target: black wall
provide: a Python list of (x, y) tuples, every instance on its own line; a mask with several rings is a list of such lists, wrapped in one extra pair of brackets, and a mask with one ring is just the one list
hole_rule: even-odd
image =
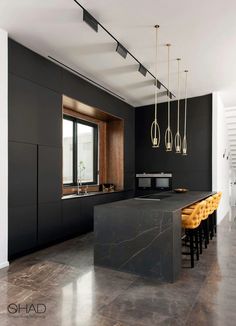
[[(134, 139), (135, 121), (135, 112), (132, 107), (107, 93), (63, 69), (12, 40), (9, 40), (9, 258), (17, 255), (32, 250), (56, 240), (90, 231), (93, 227), (93, 205), (126, 198), (132, 196), (134, 188), (134, 158), (135, 143)], [(121, 193), (106, 194), (87, 198), (61, 199), (62, 177), (62, 94), (63, 94), (123, 118), (125, 125), (125, 160), (124, 164), (125, 170), (125, 191)]]
[[(158, 104), (158, 119), (161, 131), (161, 145), (159, 149), (153, 149), (150, 138), (150, 127), (154, 117), (154, 106), (148, 106), (136, 108), (136, 173), (149, 172), (169, 171), (173, 173), (173, 188), (184, 187), (194, 190), (211, 190), (212, 182), (212, 95), (197, 97), (188, 99), (187, 124), (188, 156), (183, 156), (174, 152), (165, 152), (164, 145), (164, 132), (167, 126), (167, 103)], [(177, 110), (177, 101), (171, 102), (171, 126), (174, 137), (176, 132)], [(182, 100), (180, 106), (180, 115), (181, 119), (180, 124), (181, 135), (183, 135), (184, 103)]]

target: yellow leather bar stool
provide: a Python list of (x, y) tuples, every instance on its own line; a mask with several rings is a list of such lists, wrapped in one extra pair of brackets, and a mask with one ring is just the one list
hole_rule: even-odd
[(219, 206), (222, 195), (222, 192), (219, 192), (214, 195), (213, 196), (214, 201), (213, 206), (214, 206), (213, 219), (213, 226), (215, 234), (217, 233), (217, 210)]
[(205, 208), (204, 213), (202, 219), (202, 228), (204, 236), (204, 240), (205, 248), (207, 248), (207, 246), (209, 243), (209, 218), (208, 220), (210, 213), (211, 215), (212, 207), (212, 199), (213, 198), (209, 197), (205, 200)]
[(195, 267), (194, 266), (194, 255), (196, 251), (196, 257), (198, 261), (199, 259), (199, 227), (201, 223), (203, 217), (205, 213), (205, 208), (206, 204), (205, 200), (195, 204), (182, 210), (182, 228), (184, 228), (186, 233), (189, 237), (190, 243), (190, 253), (182, 253), (188, 255), (190, 254), (191, 260), (191, 268)]
[[(213, 196), (209, 196), (206, 200), (207, 204), (208, 218), (207, 222), (208, 224), (209, 235), (210, 239), (212, 239), (214, 235), (214, 231), (213, 220), (212, 215), (214, 211), (214, 200)], [(209, 244), (209, 241), (208, 242)]]

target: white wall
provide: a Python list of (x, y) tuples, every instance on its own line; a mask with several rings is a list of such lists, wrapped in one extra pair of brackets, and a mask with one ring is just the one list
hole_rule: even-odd
[(232, 169), (231, 168), (231, 173), (230, 180), (231, 184), (230, 185), (230, 202), (231, 206), (236, 206), (236, 171)]
[(8, 96), (8, 36), (6, 31), (0, 29), (0, 268), (8, 266), (8, 100), (7, 102)]
[[(212, 140), (213, 138), (212, 147), (212, 160), (213, 164), (212, 169), (212, 189), (216, 191), (222, 191), (222, 199), (217, 213), (218, 223), (226, 216), (229, 211), (230, 207), (230, 191), (229, 193), (230, 185), (230, 161), (226, 159), (227, 155), (229, 152), (228, 136), (226, 124), (225, 113), (225, 109), (219, 93), (213, 93), (213, 112), (212, 120), (213, 126)], [(225, 151), (226, 149), (226, 154), (224, 158), (223, 156)]]

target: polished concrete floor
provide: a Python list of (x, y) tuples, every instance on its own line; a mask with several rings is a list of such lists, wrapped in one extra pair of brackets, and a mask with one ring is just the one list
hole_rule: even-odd
[[(22, 258), (15, 261), (7, 268), (0, 270), (0, 326), (6, 326), (22, 325), (65, 326), (77, 325), (82, 326), (144, 326), (167, 325), (193, 325), (236, 326), (236, 223), (235, 219), (236, 213), (231, 213), (231, 222), (228, 215), (218, 228), (217, 240), (212, 241), (208, 249), (204, 251), (194, 269), (183, 268), (181, 279), (174, 284), (170, 284), (151, 281), (130, 274), (122, 273), (93, 266), (93, 235), (91, 234), (73, 239)], [(13, 303), (25, 307), (32, 308), (30, 313), (12, 309), (8, 312), (7, 306)], [(42, 304), (46, 306), (46, 313), (37, 313), (33, 310), (37, 304), (42, 308)]]

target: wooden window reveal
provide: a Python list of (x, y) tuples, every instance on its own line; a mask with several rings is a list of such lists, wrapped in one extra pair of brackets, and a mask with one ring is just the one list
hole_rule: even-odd
[[(71, 99), (63, 95), (63, 114), (67, 115), (97, 124), (98, 126), (99, 147), (98, 152), (98, 168), (99, 172), (98, 176), (99, 184), (108, 183), (113, 183), (115, 186), (115, 190), (123, 190), (124, 186), (124, 123), (123, 119), (117, 118), (100, 110), (86, 105), (80, 102)], [(77, 187), (63, 187), (63, 196), (77, 192)], [(99, 185), (90, 185), (88, 190), (94, 192), (99, 191)]]

